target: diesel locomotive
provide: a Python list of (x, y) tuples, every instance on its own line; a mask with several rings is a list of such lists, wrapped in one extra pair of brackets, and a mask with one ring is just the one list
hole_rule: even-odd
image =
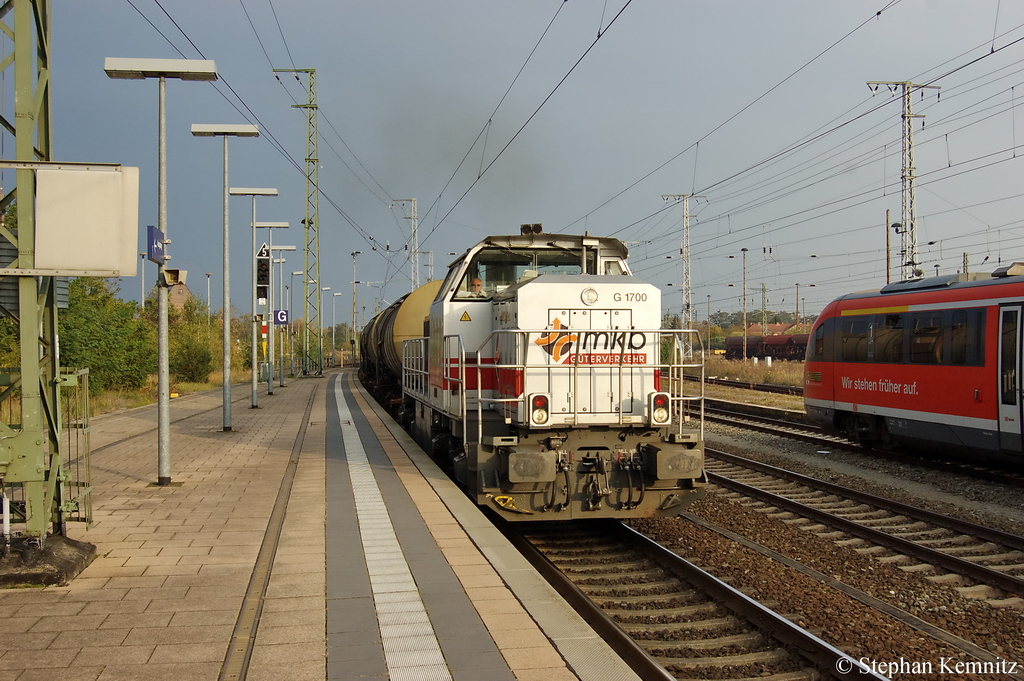
[(476, 503), (512, 521), (675, 516), (703, 495), (706, 482), (703, 463), (703, 368), (700, 340), (695, 331), (661, 329), (660, 289), (630, 274), (626, 247), (616, 238), (542, 233), (540, 225), (524, 225), (520, 235), (488, 237), (451, 262), (446, 278), (420, 286), (372, 319), (361, 332), (361, 380)]

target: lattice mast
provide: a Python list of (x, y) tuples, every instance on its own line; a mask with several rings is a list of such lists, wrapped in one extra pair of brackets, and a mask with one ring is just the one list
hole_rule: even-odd
[(410, 276), (411, 290), (414, 291), (419, 288), (419, 254), (418, 222), (417, 201), (415, 197), (410, 199), (398, 199), (391, 203), (404, 206), (409, 203), (410, 209), (410, 215), (403, 215), (404, 219), (410, 220), (410, 227), (411, 229), (409, 246), (410, 250)]
[(304, 265), (305, 272), (304, 289), (303, 372), (322, 374), (324, 350), (321, 323), (322, 296), (319, 259), (318, 202), (318, 142), (315, 68), (302, 69), (274, 69), (274, 72), (304, 73), (307, 77), (308, 99), (306, 104), (294, 104), (292, 108), (305, 109), (307, 114), (306, 193), (305, 217), (303, 221), (305, 238)]
[[(20, 343), (20, 378), (14, 382), (21, 392), (21, 423), (0, 423), (0, 437), (4, 442), (6, 465), (0, 464), (4, 484), (20, 484), (24, 490), (26, 534), (43, 546), (51, 523), (64, 535), (60, 485), (62, 481), (61, 420), (55, 279), (51, 276), (18, 276), (18, 311), (2, 310), (3, 314), (18, 318)], [(15, 160), (28, 163), (51, 160), (50, 84), (49, 59), (51, 43), (51, 4), (49, 0), (13, 0), (0, 7), (0, 20), (6, 33), (13, 38), (13, 54), (4, 55), (4, 69), (13, 69), (15, 89), (14, 122), (6, 120), (6, 112), (0, 112), (0, 123), (15, 139)], [(17, 231), (0, 226), (0, 235), (17, 248), (17, 259), (8, 267), (31, 271), (35, 266), (35, 170), (20, 167), (16, 172), (16, 186), (0, 199), (0, 209), (8, 210), (16, 199)], [(11, 399), (13, 390), (6, 390), (0, 399)]]
[(884, 81), (872, 81), (867, 84), (874, 92), (879, 85), (886, 85), (893, 93), (898, 88), (902, 90), (902, 169), (901, 173), (902, 197), (901, 223), (898, 231), (901, 235), (901, 256), (900, 273), (903, 281), (921, 276), (922, 273), (918, 266), (916, 211), (916, 181), (913, 144), (913, 119), (925, 116), (912, 114), (912, 94), (915, 89), (939, 89), (939, 86), (920, 85), (907, 81), (898, 82)]

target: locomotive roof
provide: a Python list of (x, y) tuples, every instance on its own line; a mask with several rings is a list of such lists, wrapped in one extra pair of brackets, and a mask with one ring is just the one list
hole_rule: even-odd
[(599, 247), (603, 252), (624, 258), (628, 258), (628, 249), (618, 238), (592, 236), (588, 234), (578, 235), (539, 233), (533, 234), (501, 235), (492, 235), (468, 249), (467, 253), (488, 246), (511, 248), (559, 248), (578, 249), (584, 246), (590, 248)]
[(991, 273), (961, 273), (924, 278), (891, 283), (878, 290), (862, 291), (841, 296), (835, 301), (853, 300), (883, 296), (931, 291), (936, 291), (989, 286), (1011, 283), (1024, 283), (1024, 263), (1013, 263), (999, 268)]

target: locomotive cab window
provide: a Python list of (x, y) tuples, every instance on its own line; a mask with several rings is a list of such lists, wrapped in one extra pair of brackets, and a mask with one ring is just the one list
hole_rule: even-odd
[[(456, 299), (488, 299), (513, 284), (531, 279), (544, 274), (557, 274), (578, 275), (582, 273), (582, 252), (578, 249), (561, 248), (535, 249), (485, 248), (478, 252), (470, 263), (456, 292)], [(587, 250), (587, 273), (595, 273), (597, 266), (597, 254), (595, 250)]]
[(805, 358), (807, 360), (820, 361), (825, 359), (825, 330), (826, 322), (818, 325), (814, 332), (811, 342), (808, 343)]

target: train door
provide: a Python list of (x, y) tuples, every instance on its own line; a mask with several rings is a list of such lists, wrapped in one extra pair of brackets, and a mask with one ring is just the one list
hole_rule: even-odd
[(1021, 323), (1022, 305), (1000, 307), (999, 374), (999, 414), (1000, 448), (1005, 451), (1022, 452), (1022, 434), (1021, 423), (1022, 415), (1021, 392)]
[[(622, 408), (624, 396), (620, 392), (632, 394), (640, 390), (632, 386), (633, 371), (620, 372), (619, 361), (621, 352), (629, 353), (630, 349), (622, 344), (626, 341), (621, 330), (632, 328), (632, 310), (573, 309), (568, 311), (567, 326), (575, 340), (571, 348), (572, 354), (567, 360), (569, 365), (575, 365), (573, 370), (564, 374), (565, 388), (570, 397), (573, 412), (577, 414), (612, 414), (623, 408), (632, 409), (632, 402), (628, 402)], [(555, 317), (566, 316), (564, 311), (550, 310), (549, 328), (553, 328)]]

